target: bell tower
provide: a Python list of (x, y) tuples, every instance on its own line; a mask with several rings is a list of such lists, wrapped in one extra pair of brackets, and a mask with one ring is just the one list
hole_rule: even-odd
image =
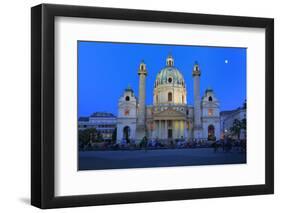
[(117, 129), (117, 143), (121, 143), (124, 139), (128, 140), (135, 139), (136, 126), (137, 112), (137, 101), (133, 90), (129, 85), (124, 91), (122, 96), (119, 98), (118, 105)]

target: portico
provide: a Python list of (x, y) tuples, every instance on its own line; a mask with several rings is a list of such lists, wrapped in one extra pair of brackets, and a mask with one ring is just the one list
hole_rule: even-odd
[(176, 139), (187, 138), (188, 131), (187, 130), (187, 120), (185, 114), (174, 110), (166, 110), (164, 111), (159, 113), (154, 116), (153, 121), (153, 127), (154, 125), (153, 132), (153, 138), (164, 139)]

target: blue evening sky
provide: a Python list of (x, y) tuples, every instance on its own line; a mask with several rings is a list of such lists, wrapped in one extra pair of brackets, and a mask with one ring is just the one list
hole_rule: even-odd
[(87, 116), (97, 111), (106, 112), (110, 112), (117, 115), (118, 105), (118, 99), (122, 95), (125, 88), (130, 85), (134, 91), (136, 96), (138, 96), (138, 77), (137, 73), (141, 60), (145, 61), (148, 71), (146, 93), (146, 100), (147, 104), (152, 104), (153, 98), (153, 86), (157, 73), (165, 66), (166, 58), (169, 53), (173, 54), (175, 66), (180, 70), (184, 77), (186, 83), (188, 104), (193, 104), (193, 90), (192, 69), (195, 61), (198, 61), (201, 71), (201, 97), (209, 86), (213, 89), (218, 100), (219, 98), (221, 110), (231, 110), (241, 106), (246, 98), (246, 48), (230, 48), (218, 47), (166, 45), (148, 44), (117, 43), (84, 41), (78, 41), (78, 116)]

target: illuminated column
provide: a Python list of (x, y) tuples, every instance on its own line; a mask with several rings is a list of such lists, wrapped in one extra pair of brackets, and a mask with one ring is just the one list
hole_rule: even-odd
[(172, 138), (176, 137), (175, 136), (176, 129), (175, 126), (175, 120), (173, 120), (172, 123)]
[(168, 137), (168, 131), (167, 124), (167, 120), (165, 120), (165, 137), (163, 138), (167, 139)]
[(156, 121), (153, 121), (153, 131), (152, 138), (156, 138)]
[(159, 138), (162, 139), (161, 130), (161, 120), (159, 120)]
[(181, 135), (184, 139), (185, 135), (184, 126), (184, 121), (182, 119), (181, 124)]
[(160, 125), (160, 134), (161, 132), (160, 136), (161, 134), (161, 139), (163, 139), (163, 120), (161, 120), (160, 123), (161, 127)]
[(186, 120), (182, 121), (184, 122), (184, 137), (186, 140), (187, 136), (187, 129)]
[(160, 138), (159, 135), (160, 137), (159, 132), (159, 119), (157, 122), (157, 137)]

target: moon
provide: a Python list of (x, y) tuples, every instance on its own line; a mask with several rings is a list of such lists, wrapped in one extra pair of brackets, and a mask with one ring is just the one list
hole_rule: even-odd
[(228, 60), (225, 60), (225, 64), (228, 64)]

